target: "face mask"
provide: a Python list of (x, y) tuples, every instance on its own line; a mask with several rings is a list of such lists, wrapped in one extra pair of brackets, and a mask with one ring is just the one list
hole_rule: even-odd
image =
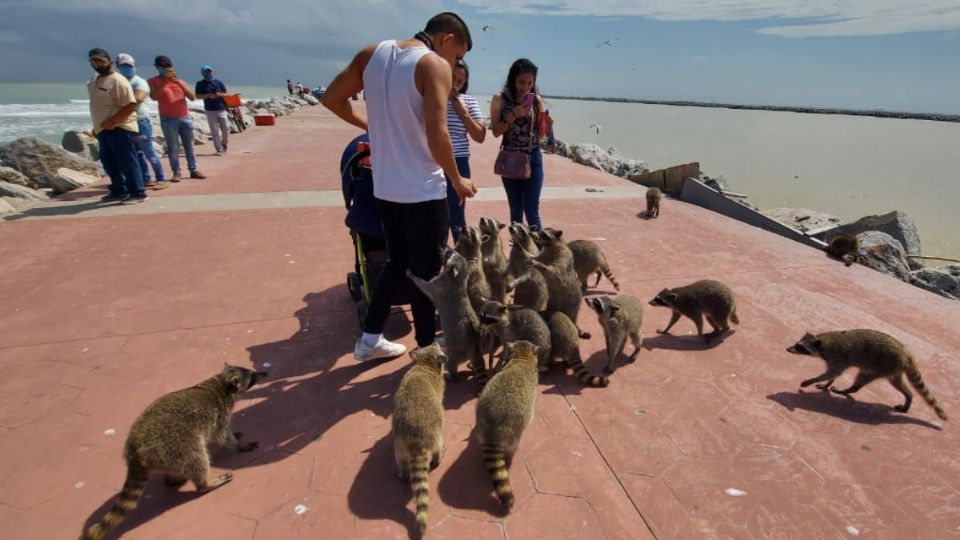
[(135, 67), (126, 65), (122, 65), (118, 67), (118, 71), (126, 78), (131, 79), (135, 74)]
[(157, 67), (158, 72), (160, 76), (165, 76), (166, 74), (166, 69), (168, 68), (161, 67)]
[(209, 81), (213, 79), (213, 74), (210, 72), (206, 72), (208, 73), (204, 73), (203, 76), (204, 80), (205, 80)]
[(100, 75), (106, 75), (110, 73), (111, 71), (111, 66), (107, 65), (108, 66), (100, 67), (96, 67), (94, 68), (96, 72)]

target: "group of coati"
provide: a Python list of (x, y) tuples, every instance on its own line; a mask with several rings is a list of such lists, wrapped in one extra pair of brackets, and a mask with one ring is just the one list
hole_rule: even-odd
[[(620, 288), (598, 244), (587, 240), (564, 241), (562, 231), (549, 228), (534, 232), (521, 224), (509, 225), (510, 250), (505, 256), (499, 235), (506, 226), (486, 216), (475, 226), (463, 231), (453, 250), (445, 249), (440, 273), (428, 281), (407, 272), (410, 278), (436, 305), (443, 330), (443, 342), (410, 351), (411, 365), (396, 390), (392, 426), (397, 477), (410, 481), (416, 508), (417, 532), (422, 536), (427, 527), (429, 471), (438, 466), (443, 455), (443, 398), (446, 381), (458, 381), (458, 367), (466, 362), (479, 387), (474, 434), (482, 449), (483, 460), (503, 509), (509, 512), (515, 502), (509, 481), (509, 469), (523, 433), (532, 418), (540, 378), (559, 358), (585, 386), (607, 387), (614, 362), (624, 351), (628, 338), (633, 348), (627, 359), (635, 362), (642, 345), (643, 303), (629, 294), (584, 297), (589, 278), (605, 276), (618, 292)], [(84, 539), (104, 538), (136, 506), (150, 473), (164, 474), (167, 485), (178, 487), (189, 480), (203, 493), (231, 481), (229, 472), (209, 480), (208, 444), (226, 445), (242, 452), (257, 448), (257, 442), (241, 444), (228, 423), (237, 396), (268, 374), (228, 365), (221, 373), (193, 387), (164, 395), (149, 406), (133, 424), (124, 449), (128, 475), (116, 503), (103, 519), (80, 536)], [(875, 379), (885, 378), (904, 395), (905, 402), (894, 409), (906, 413), (913, 399), (903, 375), (943, 421), (948, 417), (926, 387), (910, 354), (898, 340), (872, 329), (807, 334), (786, 351), (821, 357), (828, 367), (824, 373), (801, 383), (848, 396)], [(739, 322), (734, 294), (727, 286), (715, 280), (702, 280), (683, 287), (662, 289), (648, 304), (672, 309), (671, 320), (659, 334), (667, 334), (683, 315), (693, 320), (698, 335), (709, 344)], [(606, 348), (604, 375), (591, 374), (581, 361), (579, 340), (591, 337), (576, 325), (580, 306), (582, 301), (595, 312), (603, 329)], [(831, 383), (849, 367), (860, 368), (851, 387), (837, 390)], [(659, 195), (648, 197), (647, 218), (659, 215)], [(704, 335), (703, 317), (713, 329)]]

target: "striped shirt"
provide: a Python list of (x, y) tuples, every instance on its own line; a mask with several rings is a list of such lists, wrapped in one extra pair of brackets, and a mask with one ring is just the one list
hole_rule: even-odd
[[(470, 153), (469, 147), (468, 134), (465, 125), (455, 112), (453, 104), (448, 99), (448, 129), (453, 147), (455, 157), (469, 157)], [(466, 108), (471, 118), (483, 126), (484, 120), (481, 110), (477, 101), (472, 95), (466, 94), (460, 94), (459, 98)]]

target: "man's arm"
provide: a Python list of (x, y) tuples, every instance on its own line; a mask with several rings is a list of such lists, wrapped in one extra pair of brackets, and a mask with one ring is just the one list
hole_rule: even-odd
[(193, 91), (188, 84), (178, 78), (175, 83), (180, 85), (187, 99), (192, 100), (197, 99)]
[(367, 116), (352, 107), (350, 100), (351, 96), (363, 90), (363, 72), (377, 45), (369, 45), (356, 54), (350, 64), (335, 77), (328, 87), (322, 101), (323, 105), (341, 119), (366, 131), (368, 127)]
[(112, 130), (120, 123), (124, 121), (135, 113), (138, 103), (134, 102), (127, 105), (120, 109), (117, 114), (102, 123), (100, 127), (105, 130)]
[(437, 55), (425, 55), (417, 65), (417, 72), (422, 73), (423, 105), (426, 139), (433, 158), (451, 181), (461, 200), (474, 196), (477, 190), (471, 181), (460, 177), (453, 152), (453, 147), (449, 136), (447, 118), (447, 102), (450, 96), (452, 84), (452, 71), (450, 65)]
[(147, 92), (146, 92), (142, 90), (134, 90), (134, 95), (137, 102), (137, 103), (141, 103), (146, 100), (148, 96)]

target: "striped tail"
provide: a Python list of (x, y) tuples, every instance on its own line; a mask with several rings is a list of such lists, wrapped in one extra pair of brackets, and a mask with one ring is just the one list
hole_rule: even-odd
[[(609, 266), (606, 261), (602, 261), (600, 266), (600, 270), (603, 274), (613, 285), (615, 289), (619, 292), (620, 290), (620, 286), (613, 274)], [(598, 275), (597, 284), (599, 283), (599, 277)]]
[(736, 325), (737, 325), (741, 324), (736, 311), (736, 306), (734, 306), (729, 317), (729, 321)]
[(506, 458), (505, 453), (499, 445), (491, 444), (483, 444), (482, 449), (484, 465), (490, 475), (496, 494), (504, 508), (509, 512), (512, 508), (514, 504), (514, 495), (509, 483), (509, 475), (506, 465)]
[(132, 464), (128, 468), (126, 480), (115, 504), (99, 523), (92, 526), (81, 536), (81, 540), (98, 540), (106, 538), (125, 518), (127, 514), (136, 508), (148, 479), (148, 471), (136, 464)]
[(940, 419), (946, 421), (948, 416), (926, 386), (917, 367), (911, 358), (906, 362), (905, 369), (905, 373), (911, 385), (934, 410)]
[(578, 358), (573, 364), (568, 363), (567, 367), (573, 370), (575, 377), (588, 387), (607, 387), (609, 384), (609, 377), (603, 376), (592, 375)]
[(424, 535), (427, 529), (427, 523), (429, 503), (429, 484), (428, 479), (430, 456), (429, 452), (425, 450), (412, 456), (409, 474), (410, 484), (416, 508), (416, 517), (417, 527), (420, 537)]

